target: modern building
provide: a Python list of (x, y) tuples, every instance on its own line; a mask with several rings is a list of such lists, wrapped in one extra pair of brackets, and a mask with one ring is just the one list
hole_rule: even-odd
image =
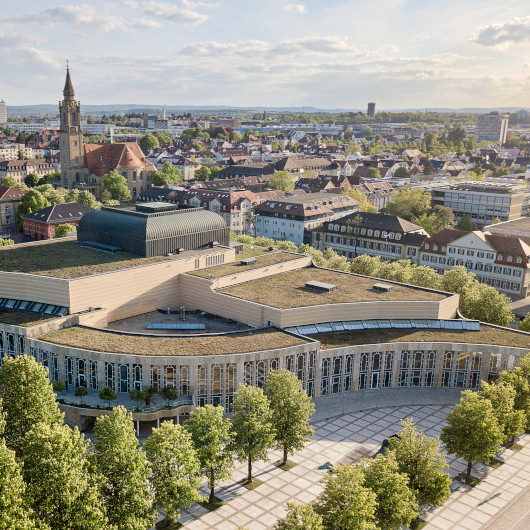
[(330, 248), (351, 261), (360, 255), (365, 254), (372, 256), (378, 256), (385, 261), (394, 261), (402, 259), (408, 259), (418, 264), (422, 244), (428, 237), (428, 233), (420, 226), (396, 216), (376, 213), (359, 212), (331, 221), (324, 222), (321, 228), (317, 228), (312, 231), (312, 246), (318, 249), (323, 250)]
[(530, 217), (520, 217), (520, 218), (509, 221), (493, 224), (484, 227), (484, 232), (486, 232), (497, 235), (503, 235), (512, 236), (520, 238), (527, 243), (530, 243)]
[(374, 117), (376, 112), (376, 106), (375, 102), (369, 102), (367, 108), (367, 115), (371, 117)]
[(45, 240), (54, 238), (56, 228), (61, 225), (68, 224), (73, 226), (77, 226), (82, 217), (89, 212), (94, 210), (82, 204), (74, 203), (67, 203), (55, 204), (45, 208), (26, 214), (22, 216), (23, 228), (24, 235), (34, 240)]
[(223, 218), (216, 213), (199, 208), (177, 210), (176, 204), (157, 202), (137, 203), (134, 209), (103, 207), (99, 210), (94, 210), (82, 217), (78, 227), (78, 239), (83, 245), (112, 252), (124, 251), (143, 257), (151, 257), (178, 254), (184, 251), (217, 245), (227, 246), (229, 242), (229, 230)]
[[(253, 248), (255, 260), (239, 262), (233, 248), (215, 244), (174, 254), (144, 258), (125, 253), (101, 252), (70, 239), (35, 243), (0, 250), (0, 359), (28, 354), (47, 367), (51, 381), (64, 381), (68, 388), (61, 405), (68, 422), (87, 429), (96, 417), (109, 412), (94, 407), (74, 405), (74, 388), (84, 385), (94, 397), (105, 386), (125, 395), (132, 389), (174, 387), (179, 391), (179, 403), (172, 408), (133, 413), (133, 420), (152, 426), (161, 419), (172, 417), (183, 420), (194, 407), (207, 404), (220, 405), (229, 413), (235, 392), (244, 383), (263, 388), (269, 371), (284, 368), (296, 374), (309, 396), (344, 395), (345, 400), (366, 389), (434, 387), (479, 389), (481, 380), (492, 381), (505, 369), (513, 368), (530, 350), (530, 334), (457, 318), (458, 295), (315, 267), (310, 256)], [(163, 235), (169, 239), (190, 234), (194, 224), (171, 222)], [(222, 322), (226, 330), (211, 332)], [(218, 237), (211, 231), (209, 239)]]
[(526, 297), (529, 293), (530, 276), (528, 271), (530, 267), (530, 245), (521, 239), (513, 236), (488, 233), (484, 233), (479, 231), (469, 232), (459, 230), (445, 229), (424, 240), (421, 251), (420, 265), (427, 265), (442, 273), (458, 265), (465, 266), (468, 271), (474, 273), (478, 281), (494, 287), (498, 290), (513, 297)]
[(503, 145), (506, 141), (508, 128), (509, 114), (501, 114), (497, 112), (489, 112), (491, 113), (481, 115), (477, 117), (477, 124), (475, 132), (478, 137), (479, 141), (486, 141), (499, 142)]
[(4, 100), (0, 100), (0, 126), (5, 127), (7, 123), (7, 109), (6, 104)]
[(453, 212), (457, 222), (461, 220), (464, 215), (469, 215), (473, 224), (478, 227), (489, 225), (497, 218), (502, 222), (516, 219), (528, 215), (530, 203), (530, 192), (526, 186), (520, 184), (485, 182), (472, 182), (432, 185), (428, 187), (432, 197), (433, 205), (440, 205), (450, 208)]
[(10, 234), (16, 232), (18, 227), (18, 218), (17, 213), (18, 207), (22, 198), (28, 191), (0, 185), (0, 237), (4, 238), (9, 237)]
[(81, 109), (80, 102), (75, 99), (75, 93), (68, 68), (63, 92), (64, 98), (59, 106), (60, 118), (59, 142), (61, 159), (61, 181), (63, 186), (70, 189), (74, 188), (87, 189), (100, 198), (102, 193), (101, 184), (101, 177), (114, 169), (126, 178), (129, 190), (134, 198), (152, 184), (153, 178), (156, 168), (145, 156), (137, 143), (131, 142), (110, 144), (84, 144), (81, 120)]
[(359, 202), (349, 196), (327, 193), (312, 193), (295, 196), (287, 196), (277, 199), (265, 201), (254, 207), (254, 219), (255, 235), (277, 240), (288, 240), (298, 246), (302, 244), (311, 242), (311, 230), (324, 222), (346, 216), (359, 210)]

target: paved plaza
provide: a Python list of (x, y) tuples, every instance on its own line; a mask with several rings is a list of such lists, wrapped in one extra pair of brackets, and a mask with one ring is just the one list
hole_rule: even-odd
[[(412, 417), (418, 427), (433, 435), (439, 434), (451, 403), (457, 402), (460, 395), (456, 392), (437, 392), (436, 398), (441, 404), (428, 403), (433, 401), (433, 395), (426, 392), (407, 392), (399, 391), (380, 392), (370, 400), (368, 391), (365, 396), (333, 396), (318, 399), (314, 425), (316, 433), (306, 447), (292, 458), (298, 465), (287, 472), (279, 469), (272, 464), (281, 458), (278, 451), (270, 452), (269, 461), (256, 463), (254, 476), (265, 482), (252, 492), (235, 483), (246, 476), (246, 463), (238, 464), (231, 480), (222, 483), (216, 495), (228, 503), (211, 513), (198, 504), (184, 514), (181, 520), (186, 530), (232, 530), (240, 526), (253, 530), (272, 529), (278, 519), (284, 516), (287, 501), (306, 503), (315, 499), (322, 490), (321, 479), (328, 472), (321, 468), (328, 462), (334, 465), (356, 461), (361, 457), (371, 455), (379, 449), (384, 439), (400, 430), (400, 419)], [(450, 473), (454, 476), (464, 468), (464, 464), (449, 457)], [(415, 404), (406, 406), (399, 404), (407, 399)], [(203, 488), (202, 493), (206, 495), (207, 491)], [(397, 406), (387, 406), (397, 402)]]

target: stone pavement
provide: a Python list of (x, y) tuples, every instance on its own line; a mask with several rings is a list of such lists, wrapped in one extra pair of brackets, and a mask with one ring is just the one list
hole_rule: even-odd
[[(254, 464), (255, 476), (265, 482), (252, 492), (235, 483), (246, 476), (246, 463), (238, 464), (231, 480), (222, 483), (215, 494), (228, 503), (210, 513), (199, 504), (184, 513), (180, 521), (186, 530), (234, 530), (239, 526), (254, 530), (272, 529), (277, 520), (284, 516), (287, 500), (305, 504), (315, 499), (322, 490), (321, 480), (327, 471), (320, 468), (328, 462), (335, 464), (354, 460), (360, 456), (375, 454), (384, 439), (400, 430), (400, 419), (412, 417), (419, 428), (431, 435), (439, 434), (447, 413), (459, 397), (457, 392), (442, 392), (435, 394), (439, 404), (433, 404), (433, 388), (426, 392), (411, 392), (407, 398), (405, 389), (394, 389), (398, 391), (376, 391), (377, 399), (372, 394), (371, 407), (369, 397), (358, 394), (354, 397), (331, 396), (317, 399), (317, 411), (313, 422), (316, 432), (304, 449), (293, 456), (291, 460), (299, 465), (288, 471), (280, 470), (271, 463), (280, 459), (280, 453), (274, 450), (269, 454), (269, 461)], [(450, 473), (454, 476), (464, 468), (464, 463), (449, 457)], [(416, 403), (412, 405), (400, 405), (406, 399)], [(378, 408), (373, 408), (376, 400)], [(201, 491), (206, 495), (206, 488)]]
[[(502, 455), (506, 462), (498, 468), (483, 468), (475, 469), (473, 475), (483, 477), (482, 481), (473, 488), (460, 484), (445, 504), (425, 517), (430, 522), (424, 529), (441, 529), (469, 530), (487, 528), (493, 520), (523, 494), (527, 492), (530, 485), (530, 435), (524, 435), (519, 442), (523, 447), (521, 451), (505, 450)], [(506, 528), (523, 528), (523, 526), (514, 526)]]

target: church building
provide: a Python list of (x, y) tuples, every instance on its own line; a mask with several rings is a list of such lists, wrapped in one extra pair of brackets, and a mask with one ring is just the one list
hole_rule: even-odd
[(128, 186), (133, 198), (151, 186), (156, 168), (145, 156), (137, 142), (113, 143), (110, 135), (107, 143), (87, 144), (83, 142), (83, 135), (81, 123), (81, 111), (80, 102), (75, 100), (75, 94), (68, 66), (63, 94), (65, 99), (59, 103), (60, 121), (60, 132), (61, 182), (63, 186), (69, 189), (75, 188), (89, 190), (100, 200), (102, 194), (101, 177), (112, 170), (116, 170), (127, 179)]

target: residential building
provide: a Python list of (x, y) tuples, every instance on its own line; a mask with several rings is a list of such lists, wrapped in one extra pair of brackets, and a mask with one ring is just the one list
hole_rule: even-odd
[(81, 218), (87, 213), (94, 210), (80, 203), (62, 203), (50, 206), (22, 216), (23, 228), (24, 235), (35, 240), (39, 240), (54, 239), (55, 231), (59, 225), (66, 224), (77, 226)]
[(385, 261), (394, 261), (402, 259), (408, 259), (415, 263), (419, 262), (420, 249), (428, 234), (423, 227), (396, 216), (376, 213), (359, 212), (331, 221), (324, 222), (322, 228), (317, 228), (312, 231), (312, 246), (321, 250), (330, 248), (351, 261), (361, 254), (367, 254), (371, 256), (378, 256)]
[(7, 109), (6, 104), (4, 100), (0, 100), (0, 126), (5, 127), (7, 123)]
[(0, 159), (7, 160), (16, 160), (20, 158), (27, 159), (33, 159), (39, 156), (43, 156), (44, 151), (41, 149), (34, 149), (33, 147), (27, 146), (24, 144), (20, 144), (9, 142), (8, 143), (0, 144)]
[(346, 216), (357, 211), (359, 207), (359, 202), (349, 196), (326, 193), (313, 193), (296, 196), (287, 196), (272, 200), (265, 201), (254, 208), (255, 217), (254, 222), (256, 236), (261, 236), (277, 240), (290, 240), (298, 246), (304, 243), (311, 243), (311, 230), (322, 223)]
[(491, 224), (494, 219), (498, 218), (501, 222), (516, 219), (529, 213), (530, 192), (524, 185), (507, 183), (479, 182), (472, 181), (453, 184), (432, 185), (428, 188), (431, 192), (433, 204), (451, 208), (458, 223), (464, 215), (469, 215), (473, 224), (478, 227)]
[(31, 160), (5, 160), (0, 163), (0, 180), (6, 177), (12, 177), (17, 180), (18, 183), (24, 183), (24, 179), (30, 174), (34, 174), (42, 178), (44, 176), (54, 172), (55, 170), (53, 166), (47, 160), (41, 159), (33, 159)]
[(449, 229), (445, 229), (424, 240), (421, 250), (420, 265), (429, 265), (441, 273), (458, 265), (465, 266), (468, 271), (476, 274), (476, 279), (481, 282), (492, 286), (502, 292), (511, 296), (527, 297), (530, 280), (528, 272), (530, 264), (530, 245), (518, 237), (486, 233), (478, 231), (470, 232)]
[(5, 237), (12, 233), (17, 231), (17, 226), (18, 222), (17, 211), (20, 201), (27, 191), (16, 188), (4, 186), (0, 186), (0, 237)]
[(36, 123), (14, 122), (8, 122), (7, 127), (12, 129), (18, 132), (24, 132), (35, 133), (43, 129), (44, 129), (44, 123)]
[(509, 114), (501, 114), (497, 112), (489, 112), (491, 113), (481, 115), (477, 117), (477, 125), (474, 133), (478, 136), (479, 141), (486, 141), (499, 142), (502, 144), (506, 142), (508, 128)]
[(367, 115), (374, 118), (376, 110), (376, 106), (375, 102), (369, 102), (367, 108)]

